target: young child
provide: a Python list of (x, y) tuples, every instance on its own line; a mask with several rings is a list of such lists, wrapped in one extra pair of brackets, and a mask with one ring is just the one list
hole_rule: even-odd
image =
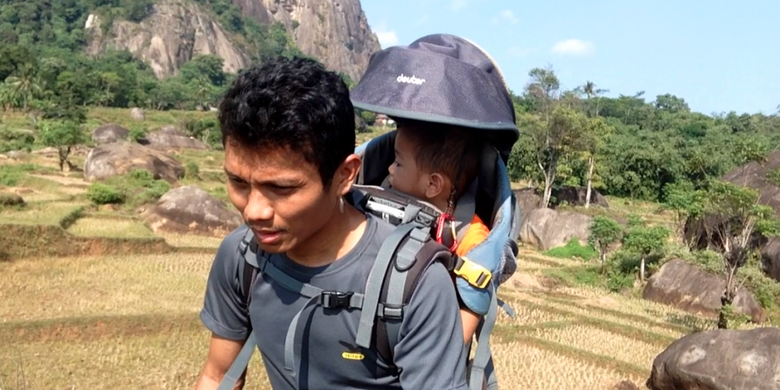
[[(389, 182), (393, 189), (427, 202), (444, 212), (454, 213), (453, 206), (478, 174), (482, 147), (477, 131), (457, 126), (427, 122), (396, 119), (398, 131), (395, 140), (395, 160), (389, 168)], [(488, 236), (489, 230), (480, 218), (474, 214), (471, 224), (455, 250), (456, 255), (462, 256)], [(480, 316), (462, 305), (460, 310), (463, 326), (464, 342), (469, 345), (480, 321)]]

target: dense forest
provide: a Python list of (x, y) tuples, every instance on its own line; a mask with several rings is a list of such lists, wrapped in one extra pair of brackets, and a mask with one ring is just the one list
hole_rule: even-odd
[(699, 189), (705, 187), (709, 181), (746, 162), (756, 160), (780, 146), (780, 116), (731, 112), (708, 115), (691, 111), (684, 98), (666, 94), (657, 96), (653, 101), (646, 100), (643, 92), (612, 98), (601, 96), (607, 92), (590, 80), (571, 90), (563, 90), (553, 68), (531, 69), (526, 89), (519, 95), (513, 95), (522, 135), (514, 150), (509, 163), (510, 174), (514, 180), (529, 180), (548, 190), (545, 194), (549, 198), (549, 188), (560, 185), (591, 186), (606, 195), (664, 202), (669, 183), (678, 188)]
[[(544, 188), (547, 202), (554, 186), (591, 186), (604, 194), (663, 202), (668, 184), (700, 189), (712, 178), (719, 177), (732, 168), (776, 148), (780, 139), (780, 117), (776, 115), (726, 113), (707, 115), (691, 111), (683, 98), (666, 94), (649, 101), (642, 92), (612, 98), (603, 96), (607, 91), (589, 81), (576, 88), (564, 90), (553, 69), (548, 67), (530, 70), (527, 88), (513, 95), (522, 137), (515, 147), (508, 167), (513, 180), (528, 180)], [(88, 106), (137, 107), (157, 110), (180, 109), (204, 109), (215, 105), (234, 75), (223, 73), (221, 58), (209, 55), (197, 56), (183, 65), (177, 76), (157, 80), (147, 65), (126, 51), (110, 50), (95, 58), (84, 54), (85, 37), (84, 24), (90, 12), (107, 21), (119, 19), (139, 21), (150, 12), (153, 0), (0, 0), (0, 106), (4, 110), (38, 111), (42, 119), (61, 119), (83, 122)], [(230, 0), (193, 0), (213, 14), (225, 29), (239, 36), (255, 63), (276, 55), (302, 55), (281, 25), (261, 25), (243, 16)], [(0, 139), (7, 149), (16, 144)], [(371, 122), (373, 115), (365, 112), (364, 118)], [(354, 83), (344, 76), (350, 86)]]
[[(1, 0), (0, 5), (0, 82), (0, 105), (5, 109), (39, 109), (45, 113), (45, 117), (78, 119), (84, 113), (83, 106), (140, 107), (155, 109), (194, 109), (215, 104), (231, 76), (222, 72), (222, 61), (219, 57), (208, 55), (197, 56), (182, 66), (178, 75), (158, 81), (149, 67), (126, 51), (111, 50), (98, 57), (87, 56), (83, 50), (87, 41), (84, 26), (89, 14), (101, 15), (101, 28), (107, 31), (113, 20), (122, 19), (139, 22), (150, 12), (153, 0)], [(246, 17), (228, 0), (193, 0), (214, 15), (226, 30), (233, 33), (254, 62), (279, 55), (303, 55), (280, 24), (261, 25)]]

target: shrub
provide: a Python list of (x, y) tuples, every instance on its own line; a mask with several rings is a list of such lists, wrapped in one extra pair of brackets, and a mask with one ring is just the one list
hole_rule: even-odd
[(198, 179), (199, 177), (199, 166), (194, 162), (188, 162), (185, 166), (185, 177), (187, 178), (194, 179)]
[(598, 256), (598, 252), (590, 245), (581, 245), (577, 238), (571, 238), (565, 246), (551, 249), (545, 252), (545, 255), (558, 258), (565, 258), (569, 259), (574, 258), (579, 258), (583, 260), (588, 261)]
[(114, 186), (99, 182), (94, 182), (89, 187), (86, 194), (87, 199), (96, 204), (119, 204), (124, 202), (125, 196), (121, 191)]

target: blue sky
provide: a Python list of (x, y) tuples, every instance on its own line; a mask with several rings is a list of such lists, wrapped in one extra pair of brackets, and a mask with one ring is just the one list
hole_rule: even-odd
[(774, 114), (780, 104), (780, 0), (653, 0), (535, 0), (362, 0), (361, 4), (371, 28), (378, 36), (383, 47), (408, 44), (418, 38), (431, 33), (449, 33), (465, 37), (479, 44), (495, 58), (513, 91), (519, 94), (528, 80), (529, 69), (552, 65), (565, 89), (571, 89), (589, 80), (610, 91), (605, 96), (632, 95), (644, 89), (646, 101), (653, 101), (658, 94), (669, 93), (684, 98), (692, 110), (708, 114), (725, 112)]

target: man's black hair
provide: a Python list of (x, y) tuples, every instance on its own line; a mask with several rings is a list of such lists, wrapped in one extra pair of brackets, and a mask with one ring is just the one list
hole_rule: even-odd
[(335, 171), (348, 155), (355, 151), (355, 128), (354, 111), (346, 84), (335, 72), (329, 71), (312, 59), (279, 57), (241, 71), (236, 79), (226, 92), (219, 106), (219, 120), (221, 128), (223, 145), (229, 142), (245, 151), (261, 153), (267, 148), (287, 148), (301, 153), (305, 160), (317, 167), (324, 187), (329, 188)]

